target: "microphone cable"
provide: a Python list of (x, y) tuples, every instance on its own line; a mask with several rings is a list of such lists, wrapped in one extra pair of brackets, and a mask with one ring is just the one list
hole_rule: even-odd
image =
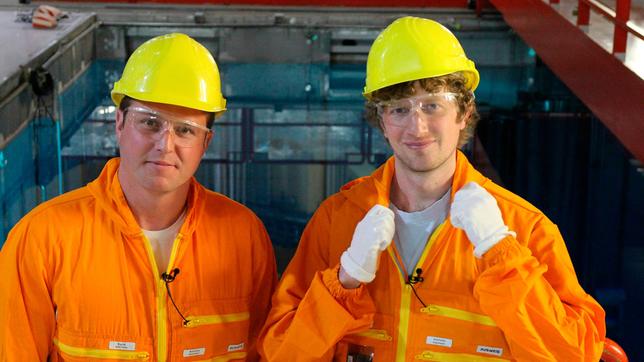
[(183, 325), (186, 327), (189, 321), (186, 319), (177, 306), (173, 298), (169, 287), (169, 283), (173, 282), (177, 276), (180, 272), (180, 268), (174, 268), (168, 273), (165, 272), (161, 274), (161, 279), (164, 281), (167, 292), (172, 304), (177, 312), (181, 317), (183, 321)]
[(414, 287), (415, 284), (419, 283), (424, 281), (424, 279), (421, 275), (423, 271), (422, 270), (421, 268), (417, 268), (414, 274), (409, 275), (407, 283), (411, 288), (415, 296), (425, 309), (427, 306), (417, 293), (416, 289)]

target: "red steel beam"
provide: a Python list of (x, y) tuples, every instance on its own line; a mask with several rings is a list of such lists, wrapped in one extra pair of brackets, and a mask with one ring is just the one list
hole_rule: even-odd
[(643, 40), (644, 40), (644, 35), (636, 28), (629, 23), (630, 10), (631, 0), (618, 0), (617, 5), (617, 10), (613, 10), (600, 2), (596, 0), (579, 0), (580, 11), (583, 4), (588, 10), (588, 15), (585, 21), (581, 20), (583, 12), (579, 11), (577, 25), (584, 25), (588, 25), (589, 13), (590, 9), (594, 10), (616, 25), (616, 29), (618, 27), (626, 31)]
[(546, 64), (620, 141), (631, 154), (641, 162), (644, 162), (644, 103), (641, 98), (644, 93), (644, 81), (621, 62), (597, 44), (578, 28), (559, 14), (548, 4), (540, 0), (491, 0), (492, 4), (501, 12), (505, 20), (527, 44), (531, 46)]
[(487, 8), (491, 7), (489, 0), (474, 0), (476, 1), (475, 6), (475, 10), (478, 17), (480, 17), (481, 16), (484, 9), (484, 8), (488, 7)]
[(399, 7), (403, 8), (408, 7), (451, 7), (462, 8), (468, 6), (468, 0), (406, 0), (402, 1), (388, 0), (310, 0), (306, 1), (298, 0), (83, 0), (77, 2), (83, 2), (90, 3), (94, 2), (109, 3), (152, 3), (175, 4), (193, 4), (216, 5), (255, 5), (278, 6), (318, 6), (341, 7)]
[(627, 24), (630, 15), (631, 1), (629, 0), (617, 0), (616, 5), (616, 23), (614, 31), (613, 53), (625, 53), (627, 44), (627, 31), (619, 25), (623, 24)]
[(590, 15), (590, 5), (587, 1), (581, 0), (578, 1), (577, 20), (577, 25), (580, 26), (587, 26), (589, 25)]

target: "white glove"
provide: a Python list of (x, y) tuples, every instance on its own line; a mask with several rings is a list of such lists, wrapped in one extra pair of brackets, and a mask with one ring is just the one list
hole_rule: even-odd
[(514, 232), (510, 231), (503, 220), (501, 213), (495, 198), (475, 182), (469, 182), (455, 194), (451, 207), (450, 216), (450, 220), (453, 226), (464, 230), (468, 238), (474, 246), (474, 254), (478, 259), (501, 240), (509, 235), (517, 236)]
[(341, 256), (341, 265), (345, 272), (351, 277), (361, 282), (367, 283), (373, 281), (378, 264), (378, 260), (380, 253), (390, 245), (393, 237), (395, 228), (394, 217), (394, 213), (388, 208), (381, 205), (375, 205), (356, 226), (350, 246)]

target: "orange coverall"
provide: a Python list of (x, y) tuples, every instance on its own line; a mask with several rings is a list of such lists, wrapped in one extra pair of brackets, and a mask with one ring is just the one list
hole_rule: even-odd
[(447, 218), (432, 234), (417, 267), (422, 269), (422, 281), (413, 286), (426, 307), (414, 296), (412, 288), (406, 281), (411, 271), (404, 271), (393, 242), (381, 256), (375, 280), (354, 290), (343, 289), (337, 277), (340, 255), (349, 246), (356, 225), (374, 204), (389, 205), (390, 184), (394, 173), (394, 158), (390, 159), (370, 176), (358, 179), (344, 186), (341, 191), (324, 201), (306, 227), (295, 255), (282, 277), (265, 327), (260, 337), (259, 352), (268, 361), (347, 361), (347, 350), (357, 350), (372, 356), (374, 361), (534, 361), (597, 361), (601, 354), (605, 332), (604, 312), (600, 305), (580, 287), (559, 229), (534, 206), (484, 177), (470, 165), (465, 156), (459, 151), (450, 197), (469, 181), (475, 181), (494, 196), (509, 229), (516, 232), (516, 238), (508, 235), (479, 259), (474, 257), (473, 248), (464, 231), (453, 227)]
[(270, 240), (260, 220), (248, 209), (224, 196), (207, 190), (192, 178), (185, 221), (173, 245), (168, 270), (179, 268), (180, 272), (168, 286), (179, 310), (190, 322), (186, 325), (172, 305), (158, 271), (152, 250), (128, 206), (117, 177), (119, 158), (109, 161), (98, 178), (84, 187), (43, 203), (25, 216), (11, 231), (0, 256), (0, 361), (49, 361), (119, 360), (177, 361), (192, 360), (257, 360), (256, 339), (267, 315), (271, 295), (277, 282), (275, 260)]

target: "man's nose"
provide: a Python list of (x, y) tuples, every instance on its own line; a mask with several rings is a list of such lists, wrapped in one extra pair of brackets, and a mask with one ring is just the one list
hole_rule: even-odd
[(421, 110), (419, 106), (414, 106), (411, 110), (409, 122), (408, 129), (414, 133), (418, 134), (423, 133), (428, 131), (428, 125), (427, 118), (428, 116)]
[(174, 149), (175, 141), (175, 135), (170, 124), (159, 131), (160, 133), (159, 137), (156, 143), (157, 149), (166, 152), (170, 151)]

